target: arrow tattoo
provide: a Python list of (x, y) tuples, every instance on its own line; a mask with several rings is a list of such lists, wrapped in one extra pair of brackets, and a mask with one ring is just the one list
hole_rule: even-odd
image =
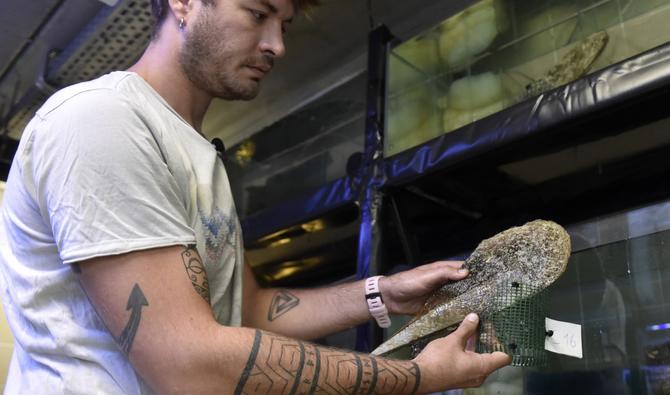
[(141, 320), (141, 310), (143, 306), (149, 306), (145, 296), (136, 282), (131, 292), (127, 305), (126, 310), (132, 309), (131, 315), (128, 322), (119, 337), (118, 342), (124, 352), (128, 354), (132, 345), (135, 336)]

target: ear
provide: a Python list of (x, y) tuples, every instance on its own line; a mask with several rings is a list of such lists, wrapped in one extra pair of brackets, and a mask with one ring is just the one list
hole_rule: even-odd
[(192, 0), (169, 0), (169, 4), (171, 13), (174, 17), (174, 21), (178, 22), (183, 18), (184, 21), (188, 21), (188, 17), (189, 13), (192, 8)]

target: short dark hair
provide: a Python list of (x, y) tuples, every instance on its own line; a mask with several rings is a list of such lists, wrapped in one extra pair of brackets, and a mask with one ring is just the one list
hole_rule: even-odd
[[(152, 12), (154, 19), (154, 28), (152, 37), (156, 38), (158, 30), (166, 18), (169, 7), (168, 0), (151, 0)], [(297, 11), (300, 12), (307, 12), (319, 4), (319, 0), (292, 0)], [(216, 0), (200, 0), (206, 5), (213, 5)]]

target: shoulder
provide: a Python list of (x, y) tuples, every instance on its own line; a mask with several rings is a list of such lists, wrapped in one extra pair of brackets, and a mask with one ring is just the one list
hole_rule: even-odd
[(57, 92), (38, 110), (34, 120), (26, 129), (23, 136), (31, 143), (26, 145), (25, 154), (40, 157), (48, 157), (50, 152), (70, 152), (78, 157), (95, 155), (104, 156), (111, 154), (122, 156), (138, 149), (155, 151), (154, 125), (147, 121), (145, 108), (138, 104), (141, 100), (133, 96), (131, 91), (123, 87), (124, 80), (130, 74), (121, 72), (108, 74), (97, 79), (68, 87)]
[(133, 97), (120, 88), (131, 75), (121, 72), (114, 72), (95, 79), (70, 86), (60, 90), (51, 96), (37, 112), (37, 117), (43, 120), (57, 118), (68, 118), (111, 117), (126, 116), (136, 112), (137, 106), (134, 102)]

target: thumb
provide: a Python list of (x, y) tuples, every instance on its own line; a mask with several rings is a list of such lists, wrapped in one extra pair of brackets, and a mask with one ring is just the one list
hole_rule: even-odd
[(469, 313), (465, 318), (454, 333), (462, 347), (465, 349), (468, 341), (472, 336), (476, 333), (479, 321), (479, 317), (474, 313)]
[(497, 351), (490, 354), (487, 363), (487, 368), (486, 366), (487, 371), (492, 372), (498, 369), (510, 364), (512, 361), (512, 357), (508, 354), (501, 352)]

